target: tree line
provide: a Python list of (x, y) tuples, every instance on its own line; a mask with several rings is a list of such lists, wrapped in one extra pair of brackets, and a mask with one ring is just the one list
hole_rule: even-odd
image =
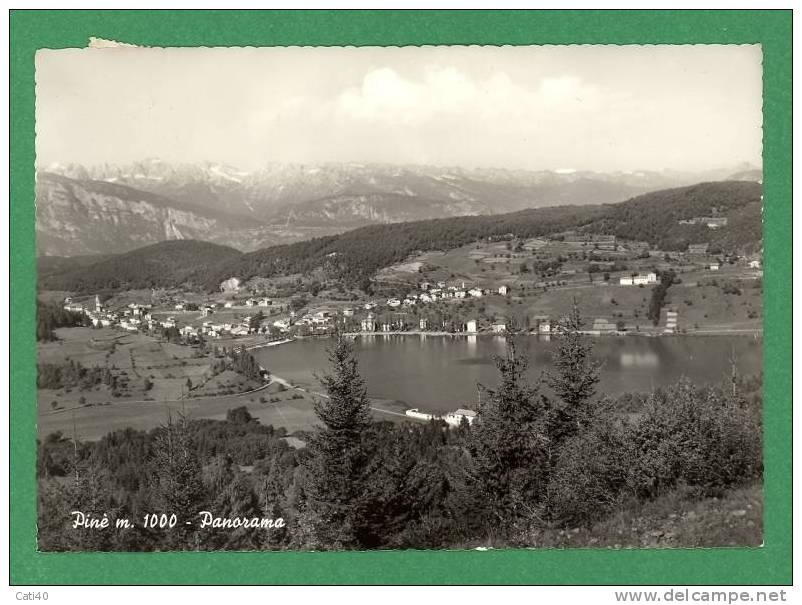
[(37, 328), (36, 333), (38, 342), (48, 342), (57, 340), (55, 329), (63, 327), (77, 327), (86, 326), (91, 324), (90, 320), (85, 316), (83, 312), (77, 312), (64, 309), (62, 305), (50, 304), (37, 300), (37, 309), (36, 314)]

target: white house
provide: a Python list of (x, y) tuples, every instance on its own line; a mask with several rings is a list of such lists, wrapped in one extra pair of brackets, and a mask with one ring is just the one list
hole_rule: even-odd
[(419, 323), (419, 328), (422, 332), (423, 331), (427, 329), (428, 323), (426, 318), (420, 318)]
[(455, 426), (459, 426), (464, 418), (470, 424), (472, 424), (476, 417), (476, 411), (464, 409), (461, 408), (447, 414), (444, 419), (449, 425)]
[(761, 268), (761, 264), (759, 260), (753, 260), (749, 262), (749, 267), (753, 269), (759, 269)]
[(263, 298), (259, 300), (258, 305), (261, 307), (267, 307), (272, 305), (272, 301), (268, 298)]
[(343, 309), (343, 316), (346, 317), (352, 317), (354, 314), (354, 309), (349, 307)]
[(273, 322), (273, 326), (277, 328), (282, 331), (285, 331), (289, 329), (290, 325), (290, 321), (287, 319), (280, 319)]
[(633, 285), (633, 277), (629, 276), (625, 277), (621, 277), (619, 280), (619, 284), (622, 286), (629, 286)]
[(504, 296), (508, 295), (508, 287), (505, 285), (503, 285), (498, 288), (498, 294)]
[(398, 299), (394, 298), (387, 300), (387, 305), (391, 307), (397, 307), (401, 305), (401, 303)]
[(224, 307), (227, 308), (232, 308), (233, 305), (232, 302), (228, 301), (229, 302), (225, 302)]
[(476, 320), (469, 320), (466, 324), (466, 332), (471, 333), (477, 333), (477, 324)]
[(551, 328), (550, 321), (548, 320), (544, 320), (546, 321), (543, 321), (539, 324), (538, 329), (539, 333), (546, 334), (550, 334), (551, 332)]
[(454, 297), (458, 299), (464, 299), (466, 296), (466, 292), (463, 290), (458, 290), (454, 293)]
[(414, 408), (412, 409), (406, 410), (405, 415), (409, 417), (428, 421), (434, 419), (438, 418), (437, 416), (429, 413), (420, 412), (418, 408)]
[(493, 333), (500, 334), (506, 332), (507, 327), (505, 322), (501, 321), (495, 321), (491, 326)]
[(636, 275), (633, 279), (633, 284), (636, 285), (645, 285), (649, 284), (647, 276), (643, 275)]
[(713, 263), (709, 265), (709, 270), (714, 271), (718, 271), (720, 268), (720, 264), (717, 263)]
[(468, 294), (473, 297), (477, 298), (482, 296), (483, 294), (482, 290), (478, 288), (472, 288), (472, 289), (468, 291)]

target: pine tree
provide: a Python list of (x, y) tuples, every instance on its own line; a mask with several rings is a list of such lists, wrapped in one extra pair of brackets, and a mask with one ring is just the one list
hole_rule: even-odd
[[(183, 414), (179, 414), (178, 418), (175, 422), (171, 417), (155, 438), (152, 448), (151, 464), (153, 485), (152, 511), (156, 512), (177, 515), (178, 523), (174, 528), (166, 530), (162, 543), (166, 550), (196, 549), (198, 545), (198, 537), (192, 528), (197, 527), (197, 514), (206, 507), (206, 493), (202, 480), (200, 460), (193, 442), (188, 420)], [(186, 525), (186, 521), (192, 521), (194, 525)]]
[(506, 357), (496, 357), (496, 364), (501, 374), (501, 382), (496, 390), (487, 389), (487, 395), (479, 408), (476, 421), (470, 432), (470, 449), (474, 458), (477, 486), (483, 499), (496, 516), (495, 521), (507, 522), (517, 517), (535, 515), (540, 495), (545, 488), (544, 463), (545, 440), (543, 419), (544, 399), (539, 395), (538, 388), (527, 383), (524, 374), (529, 362), (527, 358), (518, 352), (518, 337), (514, 331), (508, 335)]
[(581, 333), (583, 321), (575, 298), (570, 314), (562, 318), (557, 326), (557, 346), (553, 356), (553, 361), (556, 371), (547, 373), (547, 382), (560, 401), (553, 405), (550, 415), (550, 430), (552, 443), (555, 445), (576, 432), (592, 415), (591, 401), (595, 394), (599, 378), (600, 364), (591, 357), (592, 345), (586, 336)]
[(352, 344), (339, 332), (329, 350), (331, 373), (321, 378), (328, 397), (315, 403), (315, 413), (323, 424), (309, 442), (310, 454), (302, 524), (309, 533), (312, 548), (344, 549), (358, 546), (359, 520), (359, 501), (363, 491), (365, 469), (370, 459), (362, 437), (371, 424), (370, 408), (364, 381), (360, 376)]

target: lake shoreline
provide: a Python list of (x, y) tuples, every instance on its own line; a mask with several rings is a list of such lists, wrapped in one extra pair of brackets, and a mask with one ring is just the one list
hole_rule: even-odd
[[(763, 329), (720, 329), (718, 330), (697, 330), (693, 332), (679, 333), (649, 332), (636, 332), (626, 331), (601, 333), (597, 331), (589, 330), (581, 331), (581, 334), (595, 338), (644, 337), (648, 338), (665, 337), (692, 337), (697, 336), (701, 337), (718, 336), (750, 336), (763, 338)], [(352, 338), (363, 336), (423, 336), (476, 337), (504, 337), (505, 333), (477, 332), (473, 333), (459, 332), (454, 333), (441, 331), (397, 331), (385, 332), (380, 331), (376, 332), (347, 332), (343, 335)], [(525, 337), (546, 338), (556, 337), (557, 333), (521, 333), (520, 335)], [(312, 337), (297, 337), (297, 339), (316, 338), (327, 338), (327, 336), (316, 336)]]

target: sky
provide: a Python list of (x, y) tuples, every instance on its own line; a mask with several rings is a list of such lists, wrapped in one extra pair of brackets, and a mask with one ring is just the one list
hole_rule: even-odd
[(762, 57), (759, 45), (633, 46), (479, 46), (376, 48), (93, 48), (37, 51), (36, 59), (36, 96), (37, 166), (55, 163), (120, 164), (156, 157), (172, 162), (217, 162), (252, 171), (269, 163), (369, 162), (542, 170), (563, 169), (603, 171), (650, 170), (708, 170), (745, 163), (761, 166), (762, 124)]

